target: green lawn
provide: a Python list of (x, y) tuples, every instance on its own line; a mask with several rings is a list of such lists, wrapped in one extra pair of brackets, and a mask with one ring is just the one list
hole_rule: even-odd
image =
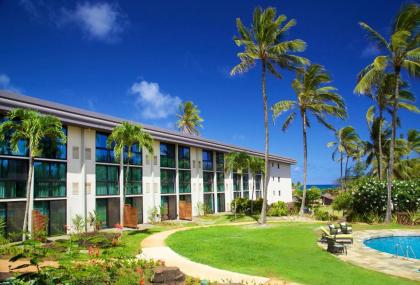
[[(372, 271), (341, 261), (335, 257), (319, 248), (316, 242), (319, 236), (318, 228), (319, 224), (289, 223), (281, 223), (279, 224), (271, 224), (266, 227), (262, 227), (254, 225), (242, 226), (219, 226), (178, 232), (168, 238), (167, 244), (177, 252), (195, 261), (224, 269), (261, 276), (274, 277), (307, 284), (329, 284), (333, 285), (360, 284), (380, 285), (391, 284), (419, 284), (413, 281), (395, 277)], [(354, 225), (355, 230), (390, 228), (395, 228), (395, 225), (385, 226)]]

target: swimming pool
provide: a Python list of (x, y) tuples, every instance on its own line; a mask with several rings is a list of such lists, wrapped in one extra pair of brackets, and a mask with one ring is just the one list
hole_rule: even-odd
[(364, 241), (364, 244), (369, 247), (379, 251), (384, 252), (395, 255), (396, 253), (400, 256), (413, 258), (420, 259), (420, 236), (390, 236), (386, 237), (382, 237), (369, 239)]

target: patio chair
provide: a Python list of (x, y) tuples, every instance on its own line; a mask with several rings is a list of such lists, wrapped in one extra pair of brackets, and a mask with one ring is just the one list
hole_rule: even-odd
[(340, 240), (343, 242), (348, 242), (353, 243), (353, 238), (352, 234), (330, 234), (330, 231), (323, 227), (321, 227), (322, 232), (322, 236), (321, 240), (324, 241), (328, 238), (335, 240), (335, 241)]
[(340, 227), (342, 235), (343, 234), (352, 234), (352, 227), (345, 222), (341, 222), (343, 223), (340, 223)]
[(344, 254), (344, 252), (347, 256), (347, 247), (343, 244), (336, 242), (337, 241), (329, 237), (326, 238), (327, 242), (327, 251), (334, 254), (338, 254), (339, 253)]

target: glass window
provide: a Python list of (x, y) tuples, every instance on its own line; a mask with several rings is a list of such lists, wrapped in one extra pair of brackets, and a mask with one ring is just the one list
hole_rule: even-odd
[[(24, 217), (26, 202), (5, 202), (0, 204), (0, 215), (6, 223), (5, 232), (7, 235), (13, 233), (21, 233), (23, 225)], [(21, 235), (15, 235), (13, 241), (16, 241), (20, 239)], [(11, 238), (11, 236), (8, 237)]]
[(243, 198), (249, 199), (249, 191), (243, 191)]
[(190, 169), (190, 148), (188, 147), (182, 146), (178, 146), (178, 167), (182, 169)]
[(107, 148), (107, 144), (108, 134), (101, 133), (97, 132), (96, 135), (96, 160), (97, 162), (118, 163), (116, 159), (115, 160), (114, 152), (112, 148), (110, 149)]
[(164, 143), (160, 143), (160, 166), (162, 167), (175, 168), (175, 145), (171, 144)]
[(224, 173), (222, 172), (217, 172), (217, 191), (220, 192), (224, 192)]
[(175, 170), (161, 169), (160, 173), (161, 181), (161, 193), (165, 194), (168, 193), (175, 193)]
[(129, 170), (127, 181), (126, 190), (126, 194), (131, 195), (142, 194), (142, 168), (136, 167), (130, 167)]
[(216, 170), (219, 172), (224, 172), (224, 154), (219, 152), (217, 152), (216, 155)]
[(203, 170), (213, 170), (213, 152), (208, 150), (203, 150), (202, 153), (203, 166)]
[(233, 173), (233, 185), (234, 189), (232, 190), (236, 191), (240, 191), (240, 182), (241, 178), (239, 174), (235, 173)]
[(257, 190), (261, 190), (261, 182), (262, 176), (261, 174), (257, 174), (255, 177), (255, 189)]
[[(63, 144), (58, 141), (54, 141), (48, 138), (45, 138), (41, 140), (41, 145), (40, 149), (42, 150), (40, 157), (45, 158), (56, 159), (60, 159), (65, 160), (67, 157), (67, 144)], [(67, 128), (63, 126), (62, 130), (64, 133), (67, 138)]]
[(119, 195), (119, 166), (100, 165), (96, 165), (96, 195)]
[(244, 173), (243, 176), (243, 190), (249, 190), (249, 175), (246, 173)]
[(66, 197), (66, 181), (67, 167), (66, 163), (52, 162), (44, 162), (36, 161), (34, 164), (34, 197), (38, 198), (45, 197)]
[[(18, 143), (18, 151), (13, 151), (10, 146), (10, 138), (13, 131), (9, 131), (9, 133), (5, 135), (5, 139), (4, 141), (0, 141), (0, 154), (6, 155), (23, 156), (28, 156), (28, 152), (27, 145), (26, 141), (22, 140), (21, 139)], [(0, 116), (0, 123), (2, 123), (7, 120), (4, 116)]]
[[(130, 160), (130, 164), (133, 165), (142, 165), (142, 148), (136, 144), (131, 147), (131, 154), (132, 156)], [(128, 158), (128, 154), (127, 147), (124, 152), (124, 163), (127, 163)]]
[(0, 198), (26, 198), (26, 184), (29, 164), (28, 160), (20, 159), (0, 159)]
[(213, 172), (203, 172), (203, 180), (204, 192), (213, 192)]
[(34, 210), (38, 210), (42, 215), (46, 216), (48, 222), (47, 229), (48, 235), (54, 235), (65, 234), (66, 216), (66, 200), (55, 200), (53, 201), (34, 201)]
[(179, 170), (179, 192), (182, 193), (191, 193), (191, 172), (189, 171), (183, 170)]

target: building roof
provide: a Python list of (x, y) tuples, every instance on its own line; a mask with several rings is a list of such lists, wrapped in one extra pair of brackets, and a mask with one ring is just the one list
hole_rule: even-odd
[[(8, 111), (14, 108), (27, 108), (37, 110), (41, 112), (56, 116), (65, 124), (88, 128), (103, 131), (111, 131), (114, 127), (122, 122), (127, 120), (65, 105), (27, 96), (22, 95), (6, 91), (0, 91), (0, 111)], [(162, 141), (177, 143), (225, 152), (240, 151), (259, 157), (263, 157), (264, 153), (262, 152), (220, 142), (178, 132), (153, 126), (142, 124), (143, 128), (150, 133), (153, 138)], [(295, 164), (296, 160), (289, 158), (276, 155), (269, 155), (270, 160), (290, 164)]]

